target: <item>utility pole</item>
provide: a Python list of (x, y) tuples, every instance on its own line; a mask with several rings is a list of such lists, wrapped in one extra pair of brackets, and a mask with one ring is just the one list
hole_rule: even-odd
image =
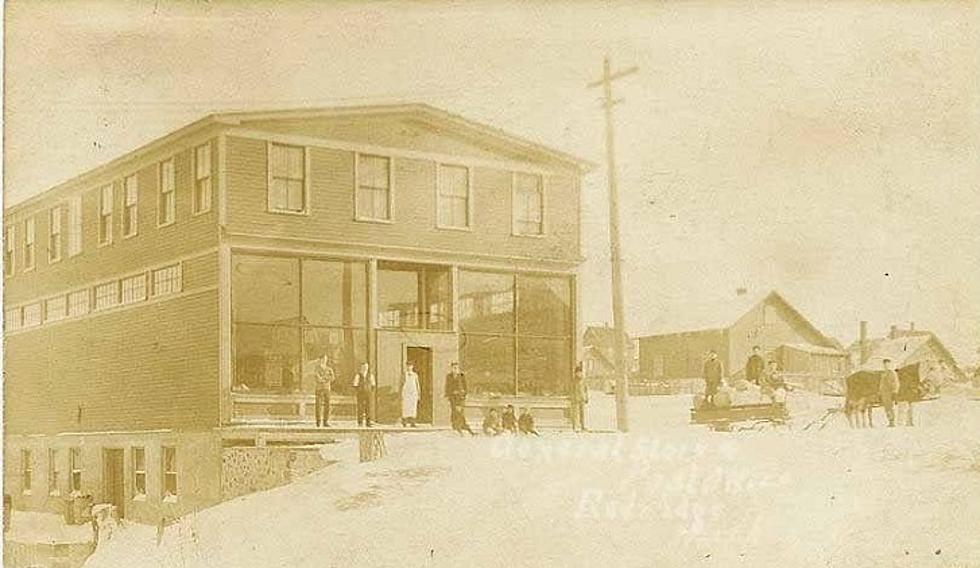
[(623, 101), (614, 99), (612, 93), (612, 81), (639, 71), (636, 66), (616, 72), (612, 71), (609, 57), (605, 56), (603, 66), (603, 75), (601, 79), (589, 84), (588, 88), (603, 87), (603, 104), (606, 122), (607, 173), (608, 185), (610, 250), (612, 280), (613, 332), (616, 336), (615, 345), (616, 409), (617, 429), (621, 432), (628, 432), (628, 416), (627, 411), (628, 389), (627, 371), (625, 358), (626, 344), (626, 331), (623, 301), (617, 178), (615, 160), (613, 107)]

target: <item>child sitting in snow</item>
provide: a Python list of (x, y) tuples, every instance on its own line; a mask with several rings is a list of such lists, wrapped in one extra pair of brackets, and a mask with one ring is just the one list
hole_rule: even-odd
[(495, 436), (501, 434), (504, 430), (498, 410), (495, 408), (491, 408), (484, 420), (483, 425), (483, 431), (485, 435)]
[(518, 426), (514, 408), (512, 405), (508, 404), (505, 408), (502, 417), (502, 427), (504, 431), (508, 431), (515, 434), (518, 432)]
[(518, 419), (518, 426), (521, 433), (528, 434), (539, 435), (534, 426), (534, 420), (528, 408), (523, 408), (520, 416)]

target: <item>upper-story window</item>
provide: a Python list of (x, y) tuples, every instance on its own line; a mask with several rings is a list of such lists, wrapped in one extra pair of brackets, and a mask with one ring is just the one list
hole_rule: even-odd
[(112, 240), (113, 208), (114, 189), (112, 184), (108, 184), (100, 189), (99, 202), (99, 213), (98, 236), (100, 245), (110, 244)]
[(391, 220), (391, 159), (387, 157), (361, 154), (356, 154), (356, 218), (360, 220), (374, 220), (387, 221)]
[(172, 158), (159, 163), (159, 192), (158, 215), (157, 221), (159, 226), (169, 225), (175, 221), (176, 203), (175, 174), (174, 161)]
[(124, 192), (123, 227), (123, 237), (129, 237), (136, 235), (138, 231), (138, 179), (136, 173), (125, 178), (123, 186)]
[(270, 211), (300, 213), (305, 212), (307, 203), (306, 186), (306, 165), (305, 148), (271, 143), (269, 147), (269, 159), (268, 204)]
[(34, 327), (42, 324), (42, 307), (40, 303), (33, 303), (23, 307), (23, 327)]
[(542, 176), (515, 172), (514, 177), (514, 233), (518, 235), (542, 235), (544, 231), (544, 202)]
[(4, 241), (4, 270), (5, 276), (10, 276), (14, 274), (15, 264), (15, 253), (16, 227), (12, 225), (8, 225), (6, 228)]
[(61, 204), (50, 209), (49, 216), (48, 261), (52, 263), (60, 261), (62, 254), (62, 213), (63, 209)]
[(81, 196), (76, 196), (69, 200), (68, 205), (67, 248), (69, 257), (76, 256), (82, 252), (82, 200)]
[(25, 222), (24, 251), (24, 270), (32, 270), (35, 266), (35, 247), (36, 227), (34, 217), (29, 217)]
[(211, 148), (210, 142), (195, 148), (194, 155), (194, 196), (193, 205), (194, 213), (203, 213), (211, 210), (212, 194), (212, 171)]
[(439, 164), (437, 167), (438, 177), (437, 183), (438, 187), (438, 226), (446, 228), (470, 228), (470, 180), (469, 169), (465, 167)]

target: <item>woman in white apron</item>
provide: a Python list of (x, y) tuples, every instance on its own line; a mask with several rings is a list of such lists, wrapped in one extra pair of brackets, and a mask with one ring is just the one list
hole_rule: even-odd
[(401, 388), (401, 399), (402, 405), (401, 416), (401, 422), (402, 426), (407, 426), (416, 427), (416, 420), (420, 391), (419, 378), (412, 363), (408, 363), (403, 378)]

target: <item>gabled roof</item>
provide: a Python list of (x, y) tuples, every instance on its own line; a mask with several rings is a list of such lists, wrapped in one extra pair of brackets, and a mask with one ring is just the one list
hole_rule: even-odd
[[(966, 379), (965, 375), (956, 363), (955, 359), (935, 334), (927, 331), (918, 331), (913, 333), (905, 332), (896, 337), (889, 337), (870, 339), (868, 347), (868, 359), (865, 364), (858, 366), (862, 369), (879, 370), (883, 359), (891, 359), (896, 367), (904, 366), (923, 346), (930, 345), (962, 380)], [(848, 348), (854, 362), (860, 355), (860, 341), (855, 341)]]
[(839, 342), (825, 335), (808, 320), (779, 293), (774, 290), (764, 294), (742, 295), (707, 302), (697, 302), (673, 307), (656, 313), (646, 336), (655, 336), (728, 329), (751, 310), (762, 303), (771, 302), (778, 304), (786, 310), (816, 336), (821, 339), (822, 344), (831, 348), (840, 348)]
[(502, 146), (508, 146), (564, 165), (584, 173), (594, 168), (595, 164), (591, 162), (488, 125), (477, 122), (424, 103), (397, 104), (245, 111), (233, 111), (213, 113), (180, 128), (44, 191), (16, 203), (5, 203), (5, 210), (17, 209), (57, 192), (68, 189), (155, 151), (178, 140), (215, 126), (237, 126), (243, 122), (265, 120), (291, 120), (309, 118), (404, 115), (450, 131), (480, 137)]

